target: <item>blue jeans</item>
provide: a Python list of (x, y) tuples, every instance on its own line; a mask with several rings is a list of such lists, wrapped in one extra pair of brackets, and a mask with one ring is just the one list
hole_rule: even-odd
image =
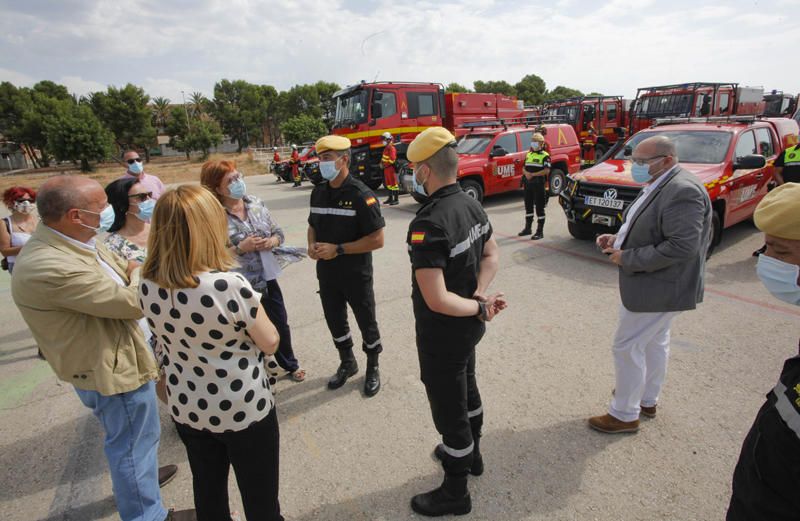
[(110, 470), (114, 495), (118, 511), (123, 521), (164, 521), (168, 513), (162, 504), (158, 481), (158, 463), (157, 454), (160, 435), (160, 424), (154, 382), (150, 381), (134, 391), (108, 396), (92, 391), (76, 389), (78, 396), (85, 406), (89, 408), (100, 421), (106, 435), (104, 448)]

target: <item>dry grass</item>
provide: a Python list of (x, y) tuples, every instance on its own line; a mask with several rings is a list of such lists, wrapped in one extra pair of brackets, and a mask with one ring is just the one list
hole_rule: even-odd
[[(43, 172), (32, 170), (17, 174), (0, 177), (0, 193), (12, 186), (23, 186), (38, 189), (48, 178), (65, 173), (72, 174), (79, 174), (97, 180), (103, 187), (125, 173), (125, 167), (117, 163), (107, 163), (97, 167), (93, 172), (82, 174), (78, 169), (66, 168), (50, 168)], [(188, 161), (183, 157), (173, 157), (171, 158), (154, 158), (145, 165), (145, 171), (160, 178), (164, 184), (168, 184), (192, 181), (199, 181), (201, 167), (204, 161), (200, 159), (193, 158)], [(231, 160), (236, 162), (238, 170), (246, 176), (267, 174), (266, 166), (253, 162), (247, 153), (233, 154), (211, 154), (208, 160)]]

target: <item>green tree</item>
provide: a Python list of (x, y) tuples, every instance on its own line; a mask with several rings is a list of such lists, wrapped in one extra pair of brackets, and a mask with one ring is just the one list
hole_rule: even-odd
[(288, 119), (280, 127), (283, 135), (290, 143), (301, 143), (315, 140), (328, 133), (328, 129), (324, 121), (320, 118), (305, 114), (301, 114)]
[(597, 92), (594, 91), (587, 94), (585, 95), (587, 96), (603, 96), (603, 94), (598, 92)]
[(182, 107), (173, 107), (168, 122), (166, 131), (170, 136), (170, 146), (185, 153), (188, 160), (192, 152), (197, 151), (201, 152), (203, 159), (207, 158), (211, 148), (220, 144), (223, 138), (223, 134), (220, 125), (214, 119), (196, 117), (190, 119), (187, 126), (186, 114)]
[(515, 84), (516, 93), (518, 98), (523, 100), (526, 105), (539, 105), (544, 102), (546, 93), (546, 85), (544, 80), (536, 74), (528, 74)]
[(333, 94), (342, 88), (336, 83), (331, 83), (322, 81), (318, 81), (314, 86), (317, 92), (323, 120), (329, 131), (333, 126), (336, 109), (336, 103), (333, 97)]
[(214, 97), (211, 107), (211, 113), (221, 126), (222, 130), (237, 143), (239, 152), (251, 143), (251, 135), (257, 141), (258, 135), (262, 133), (262, 103), (263, 93), (257, 86), (242, 80), (231, 81), (224, 79), (214, 85)]
[(149, 105), (150, 98), (143, 89), (129, 83), (124, 88), (108, 87), (107, 92), (95, 92), (89, 104), (96, 115), (114, 135), (117, 145), (122, 148), (142, 147), (145, 151), (146, 160), (149, 160), (149, 148), (156, 143), (156, 132), (152, 124), (152, 111)]
[(514, 96), (517, 94), (514, 86), (503, 80), (497, 81), (484, 81), (478, 80), (473, 83), (474, 91), (478, 93), (493, 93), (502, 94), (510, 96)]
[(559, 85), (547, 93), (546, 98), (549, 101), (567, 98), (583, 96), (583, 94), (580, 90), (574, 89)]
[(197, 91), (191, 94), (190, 99), (190, 107), (189, 109), (193, 116), (199, 117), (209, 112), (210, 102), (201, 92)]
[(445, 91), (448, 93), (468, 93), (472, 91), (466, 87), (458, 83), (452, 82), (446, 86)]
[(103, 125), (88, 106), (65, 100), (58, 100), (56, 110), (44, 118), (44, 130), (47, 140), (47, 147), (59, 161), (80, 161), (82, 171), (87, 172), (91, 170), (90, 161), (101, 161), (111, 155), (113, 146), (113, 135)]

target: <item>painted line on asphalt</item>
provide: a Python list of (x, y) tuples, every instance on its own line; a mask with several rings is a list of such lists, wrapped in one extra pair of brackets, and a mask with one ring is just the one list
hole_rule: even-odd
[[(616, 269), (616, 267), (604, 258), (600, 258), (556, 246), (533, 241), (525, 238), (500, 232), (494, 230), (494, 234), (503, 238), (508, 239), (531, 246), (548, 250), (586, 260), (612, 269)], [(746, 297), (725, 291), (706, 286), (705, 291), (711, 294), (731, 300), (752, 305), (769, 310), (792, 316), (796, 316), (800, 317), (800, 310), (798, 310), (777, 305), (760, 300)]]

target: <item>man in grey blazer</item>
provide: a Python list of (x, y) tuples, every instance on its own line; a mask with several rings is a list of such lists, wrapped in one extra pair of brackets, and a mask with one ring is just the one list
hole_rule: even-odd
[(668, 357), (671, 321), (681, 312), (694, 309), (703, 298), (705, 257), (711, 230), (711, 204), (705, 188), (694, 175), (679, 166), (675, 145), (667, 137), (657, 136), (642, 141), (632, 153), (632, 175), (636, 181), (647, 183), (623, 216), (623, 224), (618, 233), (600, 235), (595, 242), (618, 268), (621, 300), (619, 322), (612, 349), (615, 363), (616, 387), (607, 414), (590, 418), (589, 425), (596, 430), (607, 433), (638, 432), (640, 413), (650, 418), (655, 417), (658, 397), (665, 378)]

